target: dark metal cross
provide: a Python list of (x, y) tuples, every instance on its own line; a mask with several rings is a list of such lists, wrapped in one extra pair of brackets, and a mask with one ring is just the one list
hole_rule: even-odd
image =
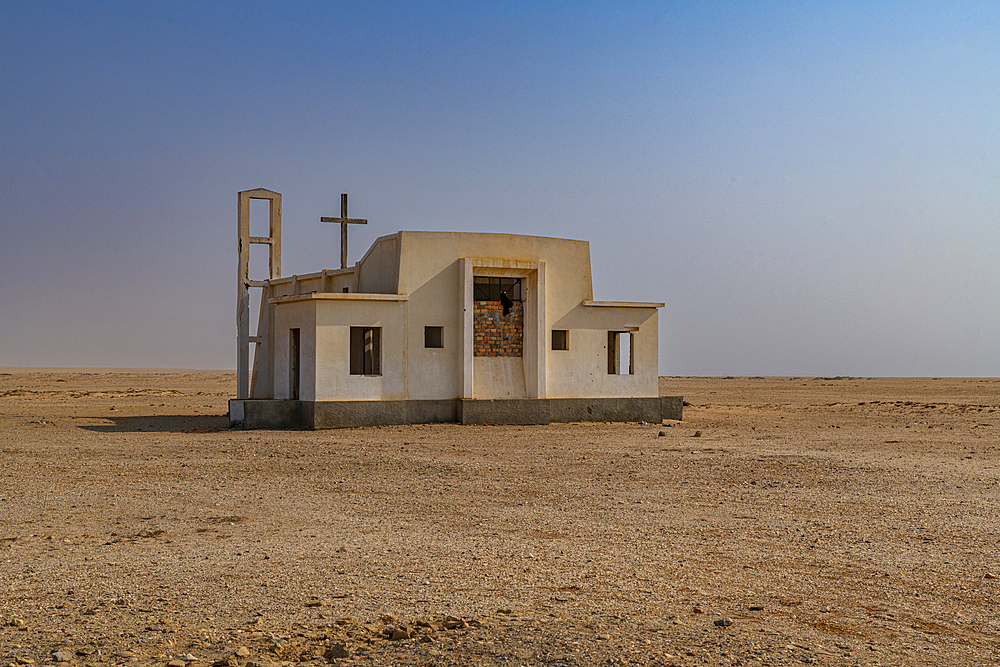
[(347, 217), (347, 193), (341, 195), (341, 218), (327, 217), (321, 217), (321, 222), (336, 223), (340, 223), (341, 227), (341, 269), (347, 268), (347, 224), (367, 224), (367, 219), (351, 219)]

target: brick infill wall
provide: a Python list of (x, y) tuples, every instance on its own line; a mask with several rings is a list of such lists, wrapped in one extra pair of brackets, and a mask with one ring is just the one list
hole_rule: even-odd
[(514, 303), (508, 315), (503, 316), (503, 308), (501, 302), (483, 301), (475, 301), (474, 306), (474, 355), (496, 357), (521, 357), (523, 348), (523, 305), (520, 301)]

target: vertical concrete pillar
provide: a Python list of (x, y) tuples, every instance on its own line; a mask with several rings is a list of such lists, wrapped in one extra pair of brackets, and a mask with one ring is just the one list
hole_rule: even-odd
[(532, 323), (535, 335), (532, 343), (534, 362), (534, 391), (528, 395), (535, 398), (546, 398), (546, 367), (547, 347), (546, 310), (545, 297), (546, 293), (545, 270), (545, 262), (538, 262), (536, 272), (536, 309)]
[(466, 258), (460, 258), (458, 266), (459, 282), (458, 297), (462, 305), (461, 324), (459, 333), (462, 380), (461, 381), (461, 398), (470, 399), (474, 397), (474, 311), (473, 288), (473, 262)]
[[(251, 337), (249, 333), (250, 319), (249, 287), (265, 287), (269, 282), (249, 279), (250, 244), (261, 244), (269, 246), (269, 279), (280, 278), (281, 230), (281, 194), (261, 188), (238, 192), (238, 286), (237, 319), (237, 399), (250, 399), (249, 346), (251, 342), (256, 344), (264, 340), (266, 332), (258, 332), (257, 336)], [(269, 236), (265, 237), (250, 236), (250, 199), (269, 199)], [(262, 310), (267, 307), (267, 303), (261, 303)]]

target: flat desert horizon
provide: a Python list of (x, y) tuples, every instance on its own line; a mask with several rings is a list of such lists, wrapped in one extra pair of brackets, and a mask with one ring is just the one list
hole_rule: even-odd
[(230, 430), (225, 410), (235, 391), (235, 372), (172, 369), (32, 369), (0, 367), (0, 653), (7, 664), (226, 666), (361, 665), (990, 665), (1000, 663), (1000, 378), (660, 377), (660, 394), (685, 396), (684, 421), (507, 426), (415, 425), (310, 431)]

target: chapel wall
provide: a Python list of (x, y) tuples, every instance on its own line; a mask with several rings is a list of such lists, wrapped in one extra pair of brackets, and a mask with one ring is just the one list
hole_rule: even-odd
[[(406, 315), (406, 301), (332, 300), (316, 300), (315, 304), (316, 312), (316, 353), (315, 358), (316, 380), (316, 400), (400, 400), (408, 398), (407, 393), (409, 366), (407, 358)], [(352, 326), (378, 328), (380, 333), (380, 373), (376, 375), (351, 375), (351, 330)]]
[[(587, 397), (654, 397), (658, 395), (658, 317), (656, 308), (621, 308), (587, 307), (582, 305), (551, 323), (546, 343), (547, 351), (546, 367), (548, 396), (554, 398)], [(632, 341), (633, 374), (609, 374), (608, 369), (608, 331), (624, 331), (634, 329)], [(569, 350), (551, 350), (551, 332), (552, 328), (568, 330)]]

